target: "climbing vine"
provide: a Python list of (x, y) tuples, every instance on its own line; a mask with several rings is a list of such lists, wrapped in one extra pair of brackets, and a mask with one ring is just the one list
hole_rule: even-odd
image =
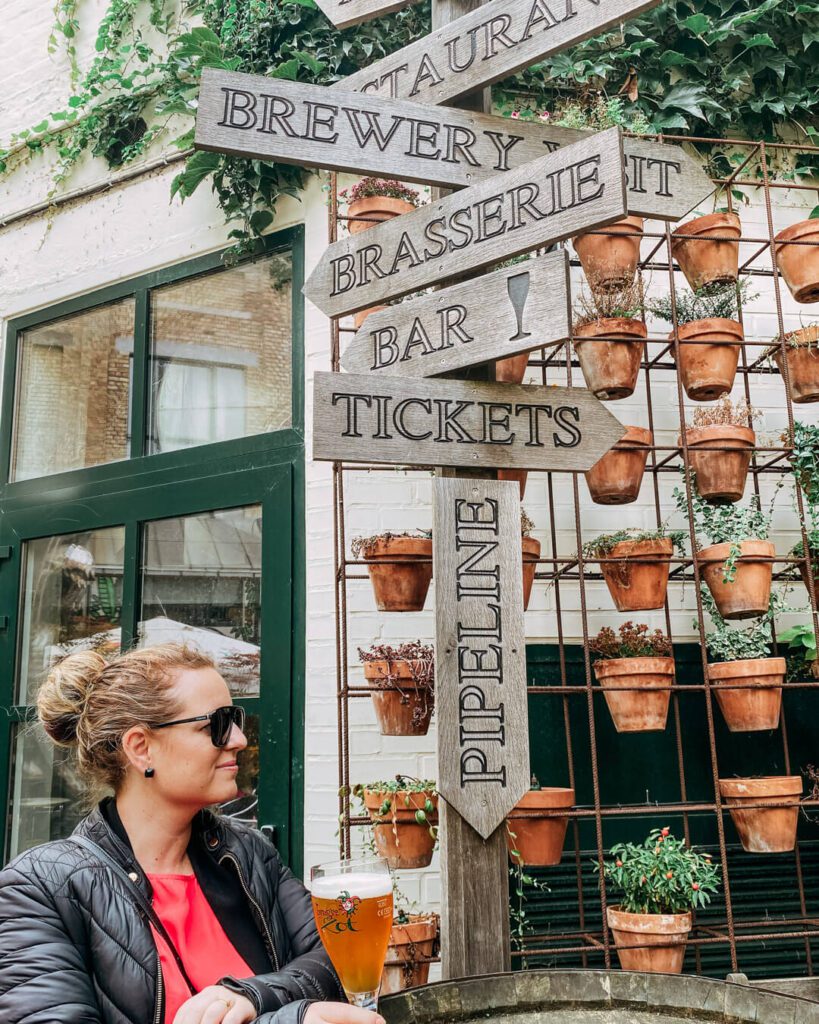
[[(76, 44), (82, 28), (82, 0), (57, 0), (50, 49), (64, 43), (68, 53), (72, 93), (64, 107), (8, 140), (0, 155), (0, 173), (10, 173), (31, 155), (51, 147), (57, 155), (53, 186), (56, 191), (84, 155), (103, 156), (113, 169), (143, 155), (163, 137), (187, 154), (181, 172), (173, 179), (172, 194), (187, 198), (207, 180), (211, 185), (241, 251), (272, 223), (278, 197), (299, 193), (306, 173), (299, 168), (191, 150), (199, 78), (205, 66), (315, 83), (333, 83), (430, 31), (430, 1), (425, 0), (402, 11), (341, 32), (334, 28), (311, 0), (111, 0), (96, 34), (94, 57), (81, 68)], [(787, 131), (806, 142), (819, 143), (819, 5), (813, 0), (666, 0), (658, 8), (603, 35), (587, 41), (495, 87), (495, 100), (502, 113), (524, 115), (545, 111), (582, 120), (584, 109), (593, 109), (601, 95), (621, 98), (625, 122), (668, 133), (773, 139)], [(804, 155), (784, 170), (791, 175), (819, 172), (819, 161)]]

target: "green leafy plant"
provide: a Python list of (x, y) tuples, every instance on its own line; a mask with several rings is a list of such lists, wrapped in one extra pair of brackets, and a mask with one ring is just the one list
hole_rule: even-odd
[[(510, 840), (510, 854), (511, 864), (509, 869), (513, 890), (513, 898), (510, 904), (510, 914), (511, 936), (513, 949), (524, 950), (526, 936), (532, 933), (533, 927), (526, 913), (526, 905), (529, 895), (532, 891), (545, 893), (551, 891), (547, 883), (527, 871), (520, 852), (515, 847), (516, 834), (507, 819), (506, 824), (507, 834)], [(532, 773), (529, 791), (538, 791), (542, 788), (536, 775)], [(523, 957), (524, 968), (527, 962)]]
[(421, 692), (421, 700), (415, 703), (412, 716), (413, 721), (419, 723), (427, 718), (435, 687), (435, 671), (434, 648), (418, 640), (401, 644), (395, 647), (387, 645), (374, 645), (367, 649), (358, 648), (358, 654), (361, 664), (375, 661), (386, 662), (388, 672), (376, 680), (370, 680), (369, 686), (377, 689), (394, 690), (400, 694), (400, 702), (405, 705), (410, 704), (411, 694), (403, 691), (396, 665), (400, 662), (407, 664), (415, 690)]
[(575, 329), (593, 323), (612, 318), (629, 319), (641, 319), (644, 301), (643, 285), (638, 277), (633, 283), (607, 291), (596, 289), (592, 286), (589, 290), (583, 286), (574, 309), (575, 318), (574, 325)]
[[(794, 424), (793, 437), (793, 446), (788, 456), (793, 474), (810, 505), (819, 505), (819, 426), (796, 420)], [(787, 433), (783, 438), (786, 444), (788, 440)]]
[[(377, 794), (383, 798), (378, 810), (378, 824), (392, 820), (391, 811), (402, 803), (406, 807), (410, 806), (412, 794), (436, 794), (436, 783), (432, 780), (420, 780), (398, 774), (394, 779), (360, 784), (356, 784), (351, 791), (353, 795), (363, 800), (365, 790)], [(437, 837), (437, 826), (431, 825), (430, 820), (436, 809), (428, 795), (422, 808), (417, 809), (415, 813), (416, 823), (429, 826), (431, 833)]]
[(745, 278), (737, 285), (730, 283), (703, 288), (695, 292), (688, 290), (677, 291), (673, 302), (670, 294), (647, 302), (647, 310), (660, 319), (673, 323), (676, 315), (676, 322), (681, 325), (707, 319), (720, 319), (737, 320), (741, 306), (757, 297), (758, 293), (751, 293), (750, 282)]
[(381, 197), (401, 199), (417, 207), (420, 203), (420, 193), (397, 180), (372, 177), (366, 177), (359, 180), (353, 187), (339, 191), (339, 198), (348, 204), (364, 199), (374, 197)]
[[(705, 644), (710, 660), (714, 662), (728, 662), (751, 659), (762, 659), (770, 657), (773, 643), (773, 626), (776, 616), (788, 610), (786, 603), (779, 593), (772, 593), (770, 606), (766, 614), (748, 625), (741, 627), (732, 627), (723, 619), (707, 586), (703, 582), (701, 589), (702, 605), (712, 620), (713, 628), (705, 637)], [(694, 622), (694, 628), (698, 629), (698, 624)]]
[(667, 827), (652, 830), (642, 844), (623, 843), (613, 846), (610, 852), (612, 860), (603, 862), (602, 875), (622, 897), (620, 905), (625, 912), (647, 914), (676, 914), (706, 907), (720, 886), (720, 872), (709, 854), (700, 852), (696, 847), (688, 847), (684, 840), (675, 838)]
[(605, 627), (589, 642), (589, 648), (594, 657), (600, 659), (639, 658), (669, 657), (673, 656), (673, 648), (670, 640), (659, 628), (650, 634), (648, 625), (628, 621), (620, 625), (617, 633), (609, 627)]
[(613, 533), (603, 534), (583, 544), (583, 558), (590, 559), (597, 557), (605, 557), (610, 554), (614, 547), (618, 544), (625, 541), (632, 541), (637, 542), (663, 539), (667, 537), (671, 539), (673, 546), (681, 555), (684, 551), (684, 543), (686, 534), (682, 531), (667, 531), (664, 525), (654, 530), (625, 529)]
[(808, 624), (800, 624), (783, 631), (777, 638), (779, 643), (787, 646), (786, 658), (788, 680), (804, 679), (808, 676), (812, 678), (819, 678), (819, 655), (817, 651), (816, 637), (812, 626)]

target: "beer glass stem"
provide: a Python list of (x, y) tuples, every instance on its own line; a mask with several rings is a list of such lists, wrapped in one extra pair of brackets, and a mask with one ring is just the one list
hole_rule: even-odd
[(376, 1011), (377, 1009), (378, 990), (374, 990), (369, 992), (357, 993), (346, 992), (349, 1003), (354, 1006), (369, 1010)]

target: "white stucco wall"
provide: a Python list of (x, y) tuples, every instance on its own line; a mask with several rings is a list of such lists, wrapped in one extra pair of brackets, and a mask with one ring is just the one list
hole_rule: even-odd
[[(51, 217), (39, 214), (0, 232), (0, 313), (4, 320), (110, 283), (210, 252), (225, 245), (227, 231), (220, 211), (206, 187), (185, 203), (169, 200), (169, 183), (178, 168), (168, 167), (64, 208)], [(307, 559), (306, 865), (332, 857), (336, 850), (337, 778), (331, 469), (307, 460)], [(60, 108), (69, 92), (66, 60), (46, 53), (52, 14), (52, 0), (6, 0), (0, 48), (0, 138), (40, 120), (45, 111)], [(359, 472), (346, 476), (347, 537), (430, 525), (430, 476), (397, 471), (369, 475)], [(435, 732), (423, 740), (380, 737), (368, 701), (354, 700), (351, 709), (353, 782), (388, 777), (398, 771), (424, 778), (436, 777)], [(378, 615), (367, 581), (349, 583), (349, 659), (352, 680), (361, 679), (356, 647), (434, 637), (432, 597), (425, 612), (411, 615)], [(320, 181), (313, 177), (301, 203), (287, 199), (280, 204), (275, 229), (304, 222), (308, 275), (327, 245), (327, 213)], [(638, 502), (616, 511), (592, 504), (581, 479), (583, 535), (586, 539), (613, 528), (655, 525), (652, 486), (647, 476)], [(48, 161), (42, 158), (0, 183), (0, 221), (42, 200), (49, 189)], [(330, 336), (328, 321), (309, 303), (306, 310), (307, 448), (310, 452), (311, 392), (309, 382), (314, 371), (329, 369)], [(657, 443), (674, 443), (679, 429), (674, 373), (655, 374), (653, 395)], [(782, 379), (758, 375), (751, 379), (753, 402), (766, 414), (760, 431), (776, 436), (786, 424)], [(556, 640), (554, 596), (537, 582), (527, 617), (527, 635), (530, 642)], [(565, 476), (557, 489), (558, 554), (571, 555), (576, 549), (571, 491)], [(545, 478), (532, 474), (525, 501), (546, 555), (550, 553)], [(761, 282), (764, 292), (745, 321), (748, 338), (772, 338), (777, 330), (770, 284)], [(407, 895), (430, 909), (438, 905), (439, 883), (436, 860), (428, 871), (401, 879)], [(670, 594), (675, 640), (692, 639), (693, 588), (674, 587)], [(812, 193), (792, 191), (777, 194), (774, 214), (777, 228), (800, 219), (816, 202)], [(589, 584), (589, 630), (620, 622), (602, 582)], [(778, 503), (776, 547), (783, 554), (796, 539), (796, 524), (788, 493)], [(647, 426), (643, 381), (632, 398), (609, 406), (624, 423)], [(582, 635), (577, 588), (563, 587), (565, 638), (575, 641)], [(102, 160), (88, 160), (66, 187), (106, 180), (109, 172)], [(752, 206), (742, 214), (745, 227), (761, 235), (767, 231), (760, 196), (751, 193)], [(662, 505), (671, 516), (674, 475), (661, 476)], [(784, 290), (789, 327), (798, 326), (798, 309)], [(815, 407), (801, 407), (798, 415), (815, 422)], [(804, 605), (806, 596), (801, 586), (794, 588), (794, 602)], [(661, 612), (644, 617), (652, 625), (662, 626)], [(94, 4), (80, 8), (86, 26)], [(664, 287), (663, 275), (657, 273), (653, 289)]]

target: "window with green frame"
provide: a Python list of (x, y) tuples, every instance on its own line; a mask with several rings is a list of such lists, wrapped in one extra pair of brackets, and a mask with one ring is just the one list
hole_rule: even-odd
[[(239, 779), (241, 798), (225, 810), (259, 824), (275, 825), (284, 855), (300, 853), (301, 799), (283, 780), (301, 776), (302, 639), (303, 577), (292, 569), (303, 557), (302, 230), (295, 229), (272, 236), (257, 258), (226, 267), (220, 252), (116, 285), (9, 322), (0, 431), (3, 479), (0, 489), (0, 597), (10, 613), (0, 624), (0, 700), (6, 712), (0, 731), (0, 780), (6, 800), (6, 855), (67, 833), (86, 808), (70, 758), (54, 751), (33, 724), (37, 686), (52, 663), (69, 652), (92, 649), (111, 654), (135, 644), (184, 639), (208, 650), (248, 716), (248, 745)], [(264, 776), (280, 781), (275, 789), (262, 786)]]

